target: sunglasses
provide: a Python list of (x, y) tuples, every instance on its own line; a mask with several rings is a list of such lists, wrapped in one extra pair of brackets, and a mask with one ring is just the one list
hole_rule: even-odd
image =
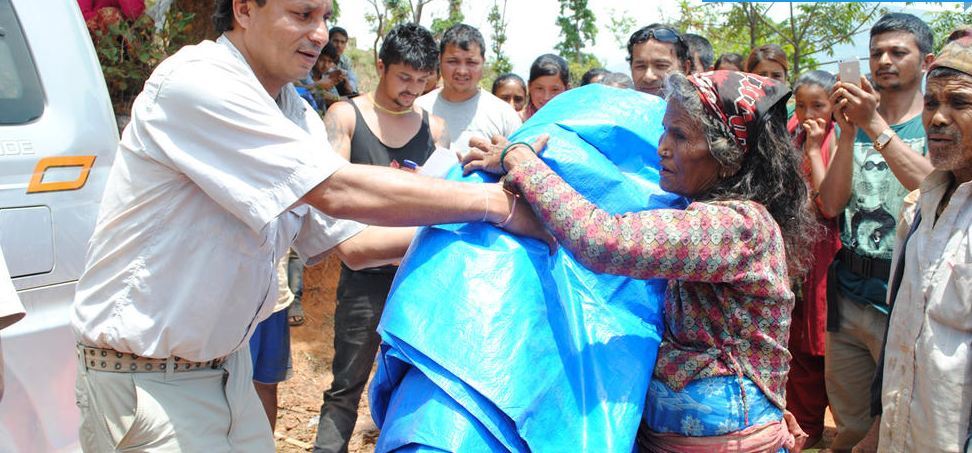
[(681, 41), (681, 38), (677, 32), (669, 28), (659, 28), (648, 31), (648, 39), (653, 38), (661, 42), (670, 43), (676, 43)]

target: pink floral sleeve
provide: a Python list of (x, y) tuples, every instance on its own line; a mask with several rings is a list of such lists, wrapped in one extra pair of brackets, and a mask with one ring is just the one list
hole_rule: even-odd
[(693, 202), (684, 210), (662, 209), (611, 216), (584, 198), (538, 159), (530, 159), (518, 165), (506, 176), (506, 183), (521, 193), (564, 247), (571, 251), (576, 259), (594, 271), (628, 276), (641, 279), (658, 278), (748, 286), (751, 294), (775, 292), (786, 286), (786, 269), (781, 236), (777, 225), (762, 205), (749, 201)]

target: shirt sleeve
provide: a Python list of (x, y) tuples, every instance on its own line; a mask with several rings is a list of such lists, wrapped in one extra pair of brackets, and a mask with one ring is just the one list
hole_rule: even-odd
[(149, 97), (136, 102), (133, 121), (142, 140), (152, 143), (146, 149), (160, 154), (153, 157), (183, 174), (216, 202), (257, 232), (328, 177), (347, 163), (331, 150), (325, 137), (309, 133), (285, 116), (275, 102), (250, 74), (244, 74), (230, 63), (193, 61), (186, 63), (148, 82), (142, 96)]
[(294, 243), (293, 248), (307, 265), (315, 264), (325, 257), (330, 250), (364, 230), (368, 225), (353, 221), (333, 218), (305, 204), (301, 209), (307, 208), (308, 212), (304, 215), (302, 227)]
[(26, 313), (24, 307), (19, 299), (15, 288), (12, 282), (2, 251), (0, 251), (0, 330), (7, 327), (24, 317)]
[[(776, 283), (770, 287), (785, 286), (785, 263), (771, 261), (772, 246), (782, 247), (777, 229), (767, 224), (766, 213), (754, 203), (692, 203), (686, 210), (660, 209), (612, 216), (584, 198), (538, 159), (532, 159), (519, 165), (509, 173), (506, 181), (522, 194), (563, 246), (569, 250), (577, 260), (594, 271), (629, 276), (640, 279), (661, 278), (700, 282), (762, 285), (768, 279)], [(784, 261), (780, 250), (776, 255), (779, 261)], [(755, 294), (768, 291), (754, 287)]]

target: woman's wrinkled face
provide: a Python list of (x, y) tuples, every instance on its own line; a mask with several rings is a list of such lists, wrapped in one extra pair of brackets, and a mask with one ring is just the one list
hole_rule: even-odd
[(710, 190), (718, 180), (721, 165), (711, 154), (699, 120), (691, 115), (677, 102), (669, 102), (663, 121), (665, 131), (659, 144), (658, 153), (661, 159), (660, 186), (666, 191), (694, 199)]
[(795, 94), (795, 108), (794, 113), (801, 123), (809, 119), (823, 119), (829, 122), (832, 117), (833, 106), (829, 98), (830, 93), (818, 85), (808, 84), (799, 87)]

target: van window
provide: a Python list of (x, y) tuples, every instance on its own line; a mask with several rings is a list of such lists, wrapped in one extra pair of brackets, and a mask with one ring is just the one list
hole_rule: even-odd
[(44, 101), (37, 72), (26, 44), (22, 30), (13, 10), (10, 0), (0, 0), (0, 125), (22, 124), (37, 119), (44, 110)]

